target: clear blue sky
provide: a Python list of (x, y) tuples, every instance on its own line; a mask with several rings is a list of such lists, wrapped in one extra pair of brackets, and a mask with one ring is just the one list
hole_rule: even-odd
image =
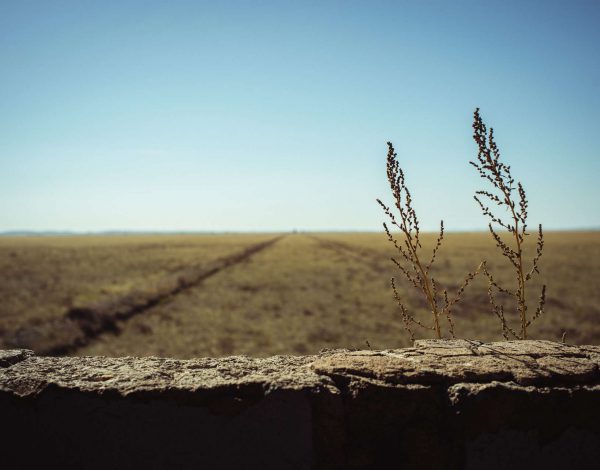
[(379, 229), (384, 218), (374, 198), (390, 199), (385, 174), (386, 140), (395, 142), (423, 227), (435, 230), (441, 218), (453, 230), (485, 229), (487, 223), (471, 197), (481, 182), (468, 162), (476, 153), (470, 130), (473, 108), (480, 106), (485, 121), (493, 126), (503, 155), (530, 194), (530, 226), (540, 221), (549, 229), (600, 227), (600, 150), (600, 2), (546, 1), (230, 1), (5, 1), (0, 1), (0, 230), (198, 230)]

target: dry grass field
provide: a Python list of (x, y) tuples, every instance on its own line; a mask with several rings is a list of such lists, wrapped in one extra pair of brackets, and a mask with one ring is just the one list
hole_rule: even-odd
[[(30, 347), (42, 352), (84, 355), (153, 355), (181, 357), (245, 354), (257, 356), (313, 353), (323, 348), (367, 348), (367, 342), (375, 349), (403, 347), (410, 343), (392, 296), (389, 280), (396, 272), (389, 258), (394, 253), (384, 234), (342, 233), (272, 235), (156, 235), (0, 238), (0, 347)], [(548, 285), (546, 313), (530, 329), (530, 338), (559, 340), (566, 331), (566, 342), (600, 344), (600, 232), (548, 232), (541, 267), (541, 280)], [(506, 260), (499, 255), (488, 233), (447, 233), (432, 273), (441, 286), (453, 289), (484, 258), (501, 283), (515, 282)], [(456, 336), (484, 340), (502, 340), (500, 322), (490, 313), (484, 277), (478, 277), (455, 309)], [(425, 321), (430, 322), (419, 294), (397, 275), (401, 293), (409, 307)], [(435, 242), (435, 234), (424, 236), (425, 246)], [(534, 306), (538, 290), (529, 298)], [(509, 319), (517, 323), (516, 313)]]

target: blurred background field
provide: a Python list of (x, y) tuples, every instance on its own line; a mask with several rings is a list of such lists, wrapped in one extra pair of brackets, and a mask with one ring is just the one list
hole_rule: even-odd
[[(373, 349), (404, 347), (410, 343), (391, 292), (390, 277), (397, 274), (390, 258), (395, 252), (383, 233), (292, 233), (279, 238), (277, 234), (73, 236), (56, 237), (0, 237), (0, 347), (36, 347), (41, 336), (60, 336), (60, 330), (74, 326), (63, 321), (70, 311), (102, 304), (104, 318), (133, 292), (154, 298), (150, 304), (114, 321), (106, 328), (71, 345), (67, 354), (88, 355), (153, 355), (179, 357), (232, 355), (312, 354), (323, 348), (367, 348), (367, 341)], [(547, 232), (541, 272), (530, 291), (531, 311), (535, 304), (542, 281), (548, 285), (546, 313), (530, 330), (530, 338), (559, 340), (566, 331), (566, 342), (600, 344), (600, 232)], [(432, 270), (438, 283), (452, 293), (465, 277), (484, 258), (503, 285), (515, 282), (506, 260), (501, 258), (488, 233), (448, 233)], [(499, 322), (490, 312), (484, 277), (478, 277), (454, 310), (457, 337), (485, 340), (502, 340)], [(397, 275), (400, 291), (408, 306), (426, 323), (430, 322), (418, 292)], [(191, 285), (170, 287), (166, 280), (178, 279), (192, 269), (204, 274)], [(269, 240), (276, 241), (258, 251), (233, 260), (232, 255)], [(435, 242), (435, 233), (424, 236), (426, 250)], [(427, 334), (417, 331), (417, 338)], [(85, 330), (87, 324), (76, 324)]]

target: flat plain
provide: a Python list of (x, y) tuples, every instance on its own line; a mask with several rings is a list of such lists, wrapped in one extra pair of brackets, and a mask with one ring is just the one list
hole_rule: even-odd
[[(410, 344), (389, 284), (394, 275), (406, 306), (425, 323), (431, 323), (419, 293), (400, 276), (390, 259), (396, 253), (383, 233), (292, 233), (288, 234), (151, 235), (30, 237), (0, 237), (0, 347), (30, 347), (41, 352), (80, 355), (149, 355), (187, 358), (195, 356), (309, 354), (324, 348), (396, 348)], [(583, 232), (548, 232), (541, 264), (541, 276), (531, 281), (530, 310), (534, 310), (542, 282), (547, 285), (546, 311), (530, 329), (530, 338), (560, 341), (564, 332), (568, 344), (600, 344), (600, 231)], [(485, 259), (501, 284), (512, 288), (515, 281), (509, 265), (499, 253), (489, 233), (447, 233), (431, 272), (441, 287), (452, 293), (461, 283), (465, 275)], [(477, 276), (454, 311), (456, 337), (486, 341), (502, 339), (500, 323), (490, 311), (485, 278)], [(435, 244), (436, 234), (426, 234), (422, 237), (425, 252)], [(517, 327), (515, 308), (506, 303), (507, 318)], [(431, 332), (415, 330), (416, 337), (431, 337)], [(528, 247), (535, 250), (533, 235)]]

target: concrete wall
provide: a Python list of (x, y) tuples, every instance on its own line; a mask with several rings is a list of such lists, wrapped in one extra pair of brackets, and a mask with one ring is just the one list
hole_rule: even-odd
[(263, 359), (237, 357), (182, 360), (156, 358), (39, 357), (26, 350), (0, 351), (0, 468), (130, 469), (247, 468), (328, 468), (473, 469), (600, 468), (600, 346), (572, 346), (542, 341), (487, 343), (459, 340), (455, 341), (417, 341), (412, 348), (382, 351), (325, 351), (316, 356), (279, 356)]

